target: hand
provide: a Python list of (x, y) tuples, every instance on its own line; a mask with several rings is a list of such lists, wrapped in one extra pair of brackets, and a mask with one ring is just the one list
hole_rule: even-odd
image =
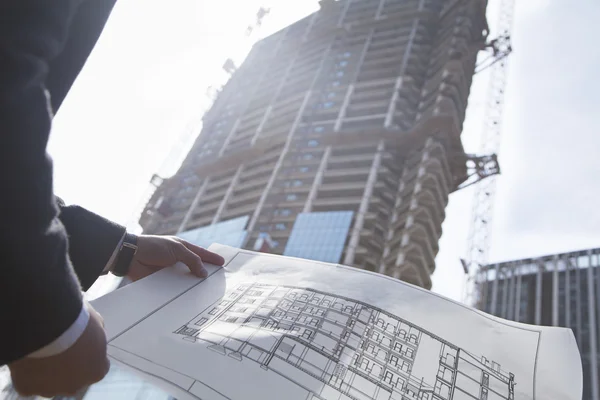
[(163, 268), (172, 266), (178, 262), (186, 264), (192, 273), (201, 278), (207, 277), (207, 272), (202, 261), (220, 266), (224, 265), (224, 259), (219, 255), (174, 236), (161, 236), (143, 235), (138, 238), (137, 245), (138, 249), (130, 265), (130, 268), (127, 276), (133, 281), (143, 278)]
[(87, 326), (83, 333), (75, 343), (65, 351), (53, 356), (42, 358), (24, 358), (9, 364), (13, 385), (16, 391), (23, 396), (36, 396), (51, 397), (61, 395), (72, 396), (79, 390), (101, 380), (108, 372), (110, 365), (107, 355), (107, 342), (103, 326), (104, 324), (102, 318), (89, 304), (85, 303), (90, 314), (90, 318)]

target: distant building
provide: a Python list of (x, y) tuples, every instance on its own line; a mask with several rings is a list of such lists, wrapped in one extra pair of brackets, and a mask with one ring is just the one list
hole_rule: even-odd
[(582, 358), (584, 378), (584, 391), (583, 400), (600, 400), (599, 388), (600, 376), (599, 366), (600, 362), (599, 342), (600, 324), (600, 248), (506, 262), (489, 265), (484, 273), (486, 277), (479, 287), (480, 308), (484, 311), (502, 318), (530, 324), (567, 327), (573, 330)]
[[(340, 263), (379, 272), (429, 289), (449, 194), (466, 179), (466, 164), (460, 136), (478, 51), (482, 49), (487, 32), (485, 14), (487, 1), (414, 0), (323, 0), (317, 12), (256, 43), (245, 62), (235, 70), (204, 119), (203, 130), (177, 174), (160, 185), (139, 221), (146, 233), (188, 235), (189, 231), (204, 229), (199, 235), (214, 235), (208, 227), (247, 217), (246, 225), (226, 237), (251, 250), (266, 232), (277, 246), (268, 251)], [(303, 222), (320, 220), (320, 229), (312, 229)]]

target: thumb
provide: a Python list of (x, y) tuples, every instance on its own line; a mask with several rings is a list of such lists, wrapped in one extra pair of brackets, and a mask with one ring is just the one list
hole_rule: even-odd
[(194, 253), (182, 244), (178, 243), (174, 245), (174, 254), (177, 260), (178, 261), (183, 263), (189, 268), (192, 273), (201, 278), (206, 278), (208, 275), (207, 270), (206, 270), (200, 257)]
[(84, 305), (87, 309), (90, 315), (90, 318), (94, 318), (100, 322), (103, 328), (105, 328), (105, 323), (103, 317), (94, 309), (90, 303), (84, 300)]

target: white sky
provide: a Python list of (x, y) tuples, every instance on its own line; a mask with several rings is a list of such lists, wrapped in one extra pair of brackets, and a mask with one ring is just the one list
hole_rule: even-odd
[[(68, 202), (76, 203), (123, 224), (129, 223), (133, 212), (139, 206), (151, 175), (159, 169), (172, 146), (182, 135), (200, 132), (202, 111), (206, 105), (205, 92), (208, 86), (223, 79), (221, 66), (227, 57), (243, 57), (250, 43), (242, 39), (244, 31), (263, 2), (256, 0), (119, 0), (102, 37), (56, 119), (49, 147), (55, 166), (55, 191)], [(596, 205), (600, 192), (596, 183), (600, 170), (596, 154), (600, 144), (600, 115), (597, 111), (599, 91), (600, 50), (595, 39), (600, 37), (600, 3), (594, 0), (524, 0), (517, 2), (515, 28), (513, 34), (515, 53), (511, 56), (501, 155), (502, 174), (499, 179), (492, 247), (492, 260), (503, 260), (600, 246), (600, 218)], [(458, 259), (465, 255), (472, 191), (466, 190), (451, 195), (438, 257), (433, 290), (458, 300), (462, 297), (463, 273)], [(316, 1), (271, 0), (272, 11), (259, 35), (267, 34), (302, 17), (318, 7)], [(486, 75), (475, 80), (463, 137), (467, 151), (477, 151), (487, 86)]]

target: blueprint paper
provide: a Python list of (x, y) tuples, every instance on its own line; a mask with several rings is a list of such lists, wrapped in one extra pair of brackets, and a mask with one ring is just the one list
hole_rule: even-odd
[(349, 267), (258, 253), (213, 244), (210, 249), (226, 257), (226, 268), (210, 267), (209, 277), (203, 280), (193, 277), (184, 266), (164, 270), (95, 301), (93, 305), (104, 316), (109, 342), (108, 351), (113, 360), (134, 370), (163, 387), (179, 399), (226, 400), (256, 399), (267, 400), (446, 400), (479, 399), (498, 400), (531, 399), (581, 400), (582, 374), (579, 355), (572, 332), (568, 329), (531, 326), (502, 320), (394, 279)]

